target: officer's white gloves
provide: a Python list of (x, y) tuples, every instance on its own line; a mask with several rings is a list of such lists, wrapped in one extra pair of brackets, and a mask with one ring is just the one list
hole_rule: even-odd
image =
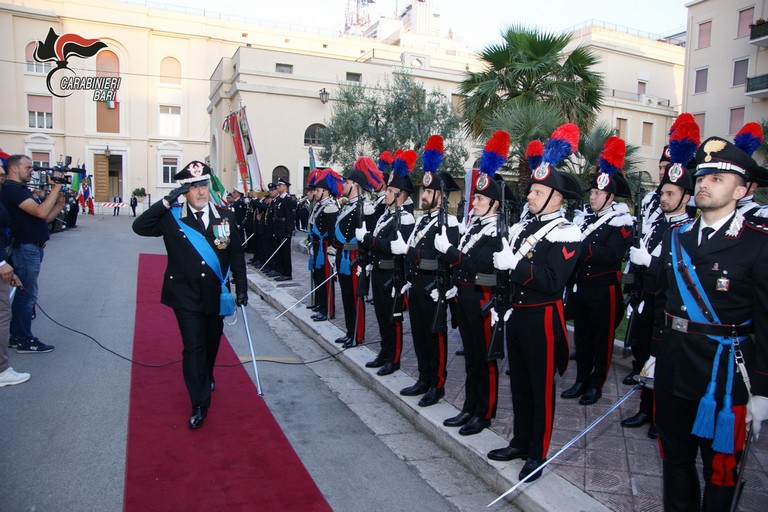
[[(405, 285), (401, 287), (400, 292), (401, 295), (405, 294), (411, 287), (411, 283), (406, 281)], [(391, 297), (394, 298), (396, 293), (395, 291), (395, 287), (393, 285), (391, 292)]]
[(758, 395), (754, 395), (749, 401), (747, 405), (747, 409), (746, 422), (752, 424), (752, 431), (755, 440), (757, 440), (761, 429), (761, 425), (764, 420), (768, 419), (768, 397)]
[(494, 267), (500, 270), (514, 270), (517, 264), (522, 258), (514, 252), (509, 245), (509, 243), (505, 237), (502, 241), (502, 250), (493, 254)]
[[(491, 308), (490, 312), (491, 320), (491, 325), (494, 326), (499, 320), (499, 316), (495, 308)], [(504, 317), (504, 322), (506, 323), (511, 315), (512, 311), (511, 307), (510, 309), (509, 309), (505, 312)]]
[(632, 263), (639, 266), (649, 267), (651, 263), (651, 255), (645, 248), (641, 248), (631, 247), (630, 252), (629, 258)]
[[(445, 300), (449, 300), (456, 296), (458, 292), (457, 286), (453, 286), (445, 292)], [(430, 293), (430, 296), (434, 302), (439, 302), (439, 291), (434, 287)]]
[(355, 233), (356, 238), (358, 242), (362, 242), (365, 236), (368, 232), (367, 228), (364, 223), (362, 227), (356, 228)]
[(390, 249), (393, 255), (401, 255), (406, 254), (408, 249), (408, 245), (403, 239), (400, 233), (398, 231), (396, 239), (390, 242)]
[(442, 231), (436, 235), (434, 241), (434, 245), (436, 250), (442, 253), (446, 253), (448, 249), (451, 245), (448, 239), (445, 226), (443, 226)]

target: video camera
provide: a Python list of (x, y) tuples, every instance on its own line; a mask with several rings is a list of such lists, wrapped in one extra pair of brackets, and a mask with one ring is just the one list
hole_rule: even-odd
[(68, 185), (72, 185), (72, 173), (85, 173), (84, 169), (78, 167), (72, 168), (70, 167), (72, 160), (72, 156), (66, 156), (65, 162), (59, 162), (54, 166), (34, 166), (33, 170), (36, 174), (37, 178), (34, 183), (29, 183), (41, 188), (48, 186), (48, 177), (54, 184)]

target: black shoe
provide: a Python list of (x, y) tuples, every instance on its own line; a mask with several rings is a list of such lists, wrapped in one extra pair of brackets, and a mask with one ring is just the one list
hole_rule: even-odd
[(629, 428), (638, 428), (650, 422), (650, 415), (643, 412), (639, 412), (631, 417), (625, 419), (621, 421), (621, 426)]
[(519, 474), (519, 479), (521, 480), (525, 479), (529, 475), (535, 472), (526, 482), (530, 482), (534, 481), (540, 477), (543, 471), (537, 471), (537, 469), (547, 461), (544, 459), (537, 459), (529, 458), (524, 465)]
[(269, 278), (275, 278), (282, 275), (280, 273), (272, 270), (269, 270), (265, 272), (265, 275)]
[(472, 417), (459, 431), (459, 435), (465, 436), (474, 435), (479, 433), (486, 428), (490, 426), (491, 423), (490, 420), (483, 419), (476, 417)]
[(414, 385), (404, 388), (400, 391), (400, 395), (405, 396), (416, 396), (424, 394), (431, 389), (430, 388), (429, 384), (423, 381), (417, 381)]
[(418, 407), (427, 407), (436, 404), (439, 400), (445, 396), (445, 392), (443, 388), (437, 389), (439, 388), (431, 387), (430, 388), (418, 403)]
[(472, 419), (472, 415), (467, 412), (462, 412), (455, 416), (447, 419), (443, 421), (443, 425), (449, 427), (460, 427), (464, 425)]
[(328, 316), (324, 314), (313, 315), (313, 320), (316, 322), (324, 321), (328, 320)]
[(628, 374), (622, 381), (624, 385), (633, 386), (638, 383), (635, 380), (635, 376), (639, 375), (639, 372), (634, 370)]
[(591, 405), (597, 402), (601, 398), (602, 394), (602, 390), (597, 388), (593, 387), (586, 391), (580, 399), (579, 402), (580, 405)]
[(459, 356), (463, 356), (465, 355), (465, 351), (463, 348), (455, 351), (455, 355)]
[(277, 282), (280, 282), (292, 280), (292, 277), (290, 276), (286, 276), (282, 275), (280, 276), (275, 278), (276, 283)]
[(576, 382), (567, 390), (562, 392), (560, 396), (565, 399), (571, 399), (576, 398), (582, 395), (587, 390), (587, 386), (585, 383)]
[(305, 306), (306, 308), (311, 310), (316, 311), (319, 309), (319, 305), (316, 305), (310, 304)]
[(651, 425), (648, 430), (647, 437), (654, 440), (658, 439), (659, 435), (658, 429), (655, 425)]
[(383, 376), (389, 375), (400, 369), (400, 364), (395, 364), (388, 361), (377, 371), (377, 375)]
[(520, 449), (513, 447), (510, 444), (508, 447), (493, 450), (488, 453), (487, 456), (489, 459), (497, 461), (511, 461), (517, 459), (528, 459), (528, 454), (524, 451)]
[(343, 344), (347, 342), (350, 338), (346, 336), (342, 336), (334, 340), (335, 343), (339, 344)]
[(375, 359), (366, 363), (365, 362), (365, 367), (370, 368), (379, 368), (384, 366), (387, 361), (386, 358), (382, 357), (381, 355), (377, 355)]
[(353, 339), (349, 338), (348, 338), (346, 342), (343, 343), (342, 348), (346, 349), (354, 347), (360, 344), (361, 343), (356, 343)]
[(192, 414), (189, 419), (188, 424), (189, 428), (193, 429), (197, 429), (201, 427), (207, 414), (207, 410), (200, 406), (196, 406), (198, 407), (193, 408)]
[(310, 318), (313, 320), (314, 320), (318, 317), (322, 315), (319, 313), (317, 313), (313, 315), (312, 314)]
[(508, 367), (505, 371), (505, 375), (510, 376), (511, 376), (511, 371)]

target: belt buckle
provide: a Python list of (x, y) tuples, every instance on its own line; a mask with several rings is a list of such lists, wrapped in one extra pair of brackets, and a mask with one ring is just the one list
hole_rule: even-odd
[(672, 329), (683, 333), (687, 333), (688, 331), (689, 320), (677, 317), (672, 317)]

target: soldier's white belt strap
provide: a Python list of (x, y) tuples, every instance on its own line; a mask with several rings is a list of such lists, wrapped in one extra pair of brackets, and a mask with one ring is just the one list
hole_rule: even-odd
[(520, 247), (516, 252), (516, 255), (521, 258), (526, 256), (535, 246), (540, 240), (544, 238), (547, 234), (558, 226), (566, 221), (564, 217), (559, 217), (546, 224), (535, 233), (527, 237), (522, 243)]
[(616, 211), (611, 211), (601, 217), (594, 223), (590, 225), (583, 231), (582, 236), (582, 240), (584, 240), (593, 232), (598, 228), (620, 213)]

